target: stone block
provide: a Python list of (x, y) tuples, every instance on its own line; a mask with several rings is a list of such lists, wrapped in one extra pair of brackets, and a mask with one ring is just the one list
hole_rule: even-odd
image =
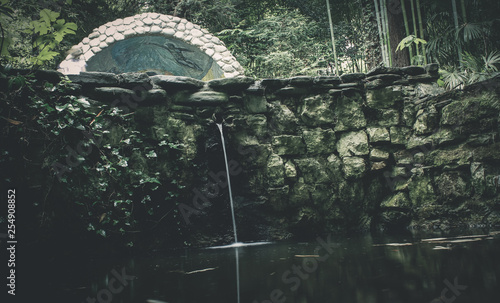
[(281, 135), (283, 136), (276, 136), (272, 138), (272, 144), (273, 150), (276, 154), (280, 155), (303, 155), (306, 151), (306, 147), (301, 136)]
[(351, 132), (343, 134), (339, 140), (337, 144), (337, 151), (341, 157), (347, 157), (365, 155), (369, 155), (369, 149), (368, 138), (365, 131), (358, 131), (356, 132)]
[(324, 130), (320, 128), (315, 129), (307, 130), (303, 131), (303, 137), (307, 147), (307, 152), (310, 154), (330, 154), (336, 150), (336, 139), (335, 132), (329, 128)]
[(403, 101), (401, 87), (397, 86), (389, 86), (391, 87), (386, 87), (378, 89), (372, 90), (368, 90), (366, 93), (366, 97), (367, 105), (372, 108), (381, 109), (385, 109), (394, 108), (396, 104), (402, 103)]
[(364, 159), (359, 157), (345, 157), (342, 159), (343, 163), (343, 171), (346, 179), (358, 179), (362, 177), (366, 171), (366, 164)]
[(369, 127), (367, 129), (366, 128), (370, 143), (386, 142), (390, 142), (391, 138), (389, 132), (387, 128), (381, 127)]

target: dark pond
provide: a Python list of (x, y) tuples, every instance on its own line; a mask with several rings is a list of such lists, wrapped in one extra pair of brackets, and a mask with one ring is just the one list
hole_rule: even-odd
[(345, 238), (323, 236), (307, 243), (273, 243), (251, 246), (211, 249), (187, 249), (164, 252), (153, 252), (147, 255), (124, 259), (71, 260), (67, 261), (56, 259), (46, 263), (39, 286), (43, 291), (38, 295), (50, 295), (50, 298), (39, 298), (44, 302), (75, 302), (180, 302), (184, 303), (217, 302), (267, 303), (282, 302), (298, 303), (313, 302), (357, 302), (361, 303), (404, 302), (498, 302), (500, 270), (500, 233), (480, 231), (480, 235), (471, 231), (461, 233), (462, 237), (449, 237), (442, 239), (426, 240), (440, 235), (371, 236), (367, 235)]

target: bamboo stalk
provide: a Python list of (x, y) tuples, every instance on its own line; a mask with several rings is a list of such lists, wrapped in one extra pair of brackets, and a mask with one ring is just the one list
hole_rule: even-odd
[[(452, 5), (453, 13), (455, 28), (457, 35), (458, 35), (459, 28), (458, 17), (456, 2), (456, 0), (452, 0)], [(457, 49), (459, 60), (459, 65), (461, 70), (463, 69), (462, 54), (462, 50), (459, 41), (457, 41)]]
[(465, 0), (461, 0), (461, 7), (463, 22), (465, 25), (467, 22), (466, 9)]
[[(420, 4), (420, 0), (416, 0), (417, 11), (419, 23), (420, 38), (424, 40), (425, 40), (424, 34), (422, 17), (421, 12)], [(425, 45), (422, 44), (422, 51), (424, 59), (424, 63), (425, 65), (427, 64), (427, 60), (426, 53)]]
[(383, 37), (382, 24), (381, 15), (379, 11), (378, 2), (377, 0), (374, 0), (375, 9), (377, 22), (378, 29), (379, 35), (380, 44), (382, 57), (384, 64), (385, 66), (386, 64), (386, 55), (384, 47), (384, 41)]
[(382, 27), (383, 45), (386, 58), (385, 65), (385, 66), (389, 66), (389, 55), (387, 45), (387, 27), (386, 29), (387, 24), (385, 18), (386, 16), (384, 12), (384, 8), (383, 3), (384, 0), (380, 0), (380, 7), (381, 21)]
[[(418, 37), (417, 25), (416, 20), (415, 12), (414, 1), (412, 0), (410, 0), (411, 6), (412, 16), (414, 32), (415, 36)], [(418, 44), (415, 45), (417, 56), (421, 56), (420, 55)]]
[[(408, 21), (407, 15), (406, 13), (405, 0), (401, 0), (401, 4), (402, 12), (404, 20), (404, 23), (406, 35), (407, 37), (410, 36), (409, 26)], [(411, 58), (413, 58), (413, 45), (410, 45), (409, 47), (410, 61), (410, 65), (411, 63)]]
[(329, 23), (331, 36), (333, 52), (334, 53), (335, 69), (335, 73), (338, 75), (340, 75), (340, 70), (339, 70), (337, 54), (336, 49), (334, 33), (333, 29), (333, 25), (330, 7), (329, 0), (326, 0), (327, 9), (328, 13)]
[(390, 36), (388, 18), (387, 7), (386, 0), (381, 0), (381, 2), (383, 5), (383, 12), (385, 19), (385, 26), (386, 46), (387, 50), (388, 62), (389, 66), (392, 66), (392, 53), (391, 49)]

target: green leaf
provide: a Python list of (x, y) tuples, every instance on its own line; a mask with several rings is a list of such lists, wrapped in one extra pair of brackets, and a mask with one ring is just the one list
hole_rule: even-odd
[(52, 11), (48, 9), (42, 9), (44, 10), (40, 11), (40, 20), (44, 21), (47, 25), (49, 25), (53, 22), (55, 22), (60, 15), (60, 13)]
[(65, 35), (70, 34), (75, 34), (75, 30), (77, 29), (77, 25), (74, 23), (65, 23), (65, 19), (59, 19), (54, 26), (55, 31), (54, 34), (54, 38), (57, 43), (60, 43), (63, 39)]

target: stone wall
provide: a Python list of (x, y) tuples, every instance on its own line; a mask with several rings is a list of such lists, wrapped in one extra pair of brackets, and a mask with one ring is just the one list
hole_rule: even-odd
[[(206, 82), (190, 78), (139, 73), (119, 74), (86, 72), (68, 76), (72, 82), (52, 91), (55, 99), (68, 100), (74, 95), (97, 115), (106, 104), (123, 109), (123, 114), (134, 119), (126, 126), (147, 136), (142, 144), (158, 155), (167, 143), (180, 143), (180, 158), (174, 163), (136, 152), (127, 159), (129, 168), (149, 170), (154, 166), (162, 186), (174, 181), (186, 186), (175, 201), (178, 205), (163, 205), (166, 214), (175, 207), (179, 216), (166, 218), (176, 227), (168, 234), (182, 234), (183, 241), (208, 245), (217, 237), (219, 243), (233, 241), (226, 175), (220, 136), (215, 122), (222, 122), (227, 148), (240, 241), (283, 238), (336, 230), (417, 226), (443, 228), (465, 225), (499, 224), (499, 200), (500, 152), (499, 135), (500, 91), (499, 78), (468, 87), (463, 91), (445, 92), (435, 84), (438, 77), (436, 64), (424, 67), (378, 68), (366, 74), (348, 74), (341, 77), (300, 77), (256, 80), (244, 77), (219, 79)], [(41, 193), (51, 192), (51, 207), (64, 207), (56, 212), (56, 216), (85, 210), (59, 201), (72, 196), (65, 191), (65, 183), (55, 177), (42, 177), (52, 167), (78, 165), (74, 155), (89, 143), (79, 129), (74, 129), (74, 136), (56, 150), (73, 152), (68, 157), (38, 156), (35, 145), (50, 146), (61, 143), (45, 142), (42, 137), (29, 147), (33, 154), (29, 167), (42, 165), (42, 175), (25, 177), (43, 188), (44, 180), (50, 179), (53, 185)], [(110, 120), (97, 149), (83, 155), (84, 162), (100, 156), (98, 150), (123, 146), (123, 125), (116, 125)], [(45, 92), (52, 87), (45, 82), (58, 83), (64, 76), (54, 71), (38, 71), (33, 75)], [(67, 167), (66, 178), (80, 178)], [(161, 198), (147, 203), (167, 203)], [(37, 169), (30, 169), (30, 174), (36, 174)]]
[[(424, 67), (378, 68), (366, 74), (348, 74), (341, 77), (302, 77), (257, 80), (241, 77), (204, 82), (184, 77), (156, 76), (149, 77), (144, 74), (122, 74), (84, 73), (69, 78), (75, 83), (76, 93), (103, 102), (134, 95), (133, 87), (145, 87), (147, 91), (135, 112), (136, 122), (156, 140), (167, 134), (171, 140), (184, 143), (184, 154), (187, 160), (200, 165), (182, 204), (187, 221), (196, 223), (196, 216), (184, 210), (195, 209), (209, 216), (216, 216), (209, 208), (196, 203), (201, 196), (213, 202), (227, 197), (223, 162), (205, 163), (216, 154), (221, 155), (220, 142), (214, 120), (222, 120), (228, 147), (237, 217), (243, 237), (279, 238), (304, 232), (357, 228), (401, 226), (436, 226), (445, 227), (468, 224), (498, 223), (500, 159), (499, 128), (500, 110), (498, 79), (472, 87), (466, 91), (446, 93), (435, 84), (438, 77), (436, 64)], [(216, 195), (210, 194), (215, 183), (221, 188)]]

